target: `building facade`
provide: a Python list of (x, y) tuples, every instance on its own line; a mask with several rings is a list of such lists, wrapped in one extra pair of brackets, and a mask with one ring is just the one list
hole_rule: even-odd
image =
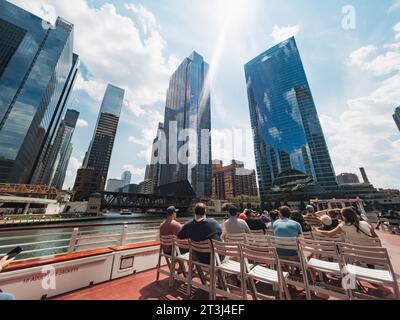
[(96, 191), (101, 190), (104, 186), (105, 182), (101, 171), (90, 168), (81, 168), (77, 171), (77, 175), (73, 189), (74, 193), (74, 201), (88, 201), (92, 194), (96, 193)]
[(42, 169), (41, 166), (55, 136), (65, 110), (76, 77), (78, 64), (78, 56), (73, 54), (73, 25), (58, 17), (54, 28), (44, 28), (42, 19), (6, 1), (0, 1), (0, 182), (17, 183), (36, 183)]
[(341, 184), (345, 184), (360, 183), (359, 179), (357, 175), (352, 173), (343, 173), (337, 176), (337, 181), (339, 185)]
[[(98, 170), (102, 173), (104, 181), (106, 182), (112, 154), (115, 138), (116, 135), (125, 92), (124, 90), (112, 85), (108, 85), (103, 99), (98, 119), (93, 138), (91, 142), (88, 150), (85, 156), (83, 167)], [(104, 190), (104, 186), (99, 190), (96, 191), (100, 191)]]
[(254, 134), (254, 146), (260, 195), (267, 198), (276, 185), (276, 180), (282, 181), (286, 172), (290, 175), (295, 171), (313, 179), (327, 191), (337, 190), (336, 177), (308, 82), (294, 36), (261, 54), (246, 64), (245, 68), (252, 129)]
[[(171, 77), (167, 94), (164, 124), (164, 128), (167, 149), (165, 163), (161, 165), (160, 185), (183, 181), (189, 182), (199, 198), (210, 198), (212, 190), (211, 182), (212, 178), (211, 145), (211, 138), (209, 134), (211, 129), (210, 93), (207, 81), (209, 66), (198, 53), (193, 52), (190, 57), (186, 58)], [(190, 130), (196, 136), (185, 136), (185, 130)]]
[(79, 111), (68, 109), (63, 120), (60, 125), (54, 140), (47, 152), (41, 164), (37, 170), (41, 169), (37, 178), (37, 184), (44, 185), (53, 185), (58, 189), (62, 189), (64, 183), (66, 172), (72, 151), (72, 146), (71, 142), (78, 118), (79, 118)]
[(106, 189), (106, 191), (111, 192), (119, 192), (119, 188), (120, 189), (124, 187), (124, 180), (116, 179), (108, 179)]
[(121, 180), (123, 180), (123, 186), (126, 186), (130, 184), (131, 183), (132, 175), (130, 171), (126, 171), (122, 173)]
[(231, 164), (227, 166), (223, 166), (223, 162), (219, 160), (213, 161), (212, 192), (212, 199), (227, 200), (243, 195), (250, 196), (258, 196), (255, 170), (244, 169), (244, 163), (236, 160), (232, 160)]
[(394, 112), (393, 118), (400, 132), (400, 106), (395, 109), (395, 114)]

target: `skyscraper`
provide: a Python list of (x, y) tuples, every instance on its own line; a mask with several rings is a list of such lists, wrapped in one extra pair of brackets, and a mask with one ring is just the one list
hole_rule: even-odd
[(156, 137), (153, 141), (151, 159), (151, 164), (146, 166), (145, 176), (145, 180), (152, 180), (154, 189), (160, 185), (160, 180), (161, 166), (163, 162), (160, 158), (160, 154), (165, 154), (165, 147), (163, 139), (164, 129), (164, 123), (159, 123)]
[(107, 181), (107, 177), (112, 153), (117, 130), (124, 97), (125, 91), (115, 86), (108, 84), (102, 103), (98, 119), (93, 138), (90, 144), (89, 149), (86, 154), (83, 166), (84, 168), (88, 168), (100, 171), (104, 181)]
[[(212, 187), (211, 185), (212, 177), (211, 146), (211, 138), (203, 133), (208, 132), (209, 135), (211, 127), (210, 94), (207, 83), (207, 79), (209, 67), (202, 57), (198, 53), (193, 52), (190, 57), (186, 58), (171, 77), (167, 94), (165, 113), (164, 126), (167, 150), (166, 155), (166, 164), (161, 165), (160, 185), (188, 180), (198, 197), (211, 198)], [(179, 137), (184, 131), (190, 129), (197, 136), (197, 147), (185, 152), (185, 146), (196, 144), (190, 137)], [(178, 153), (183, 150), (187, 157), (186, 161), (181, 161)]]
[(0, 182), (21, 183), (36, 183), (40, 166), (55, 136), (71, 92), (77, 72), (78, 62), (78, 56), (73, 54), (73, 25), (58, 17), (54, 28), (43, 28), (42, 19), (6, 1), (0, 1)]
[(395, 111), (394, 115), (393, 116), (395, 122), (400, 132), (400, 106), (396, 108)]
[(79, 118), (79, 112), (69, 109), (66, 113), (64, 119), (61, 123), (57, 132), (55, 139), (44, 158), (43, 167), (39, 180), (39, 184), (48, 185), (53, 185), (58, 189), (62, 189), (64, 183), (66, 172), (72, 151), (72, 146), (71, 142), (78, 118)]
[(336, 177), (311, 92), (297, 46), (293, 37), (268, 50), (252, 60), (245, 65), (245, 70), (252, 128), (254, 135), (254, 143), (257, 171), (261, 196), (266, 196), (275, 186), (276, 180), (282, 182), (286, 178), (298, 176), (300, 173), (312, 178), (327, 191), (332, 191), (337, 189)]
[(123, 187), (129, 185), (131, 182), (132, 175), (130, 171), (126, 171), (122, 173), (121, 180), (123, 180)]

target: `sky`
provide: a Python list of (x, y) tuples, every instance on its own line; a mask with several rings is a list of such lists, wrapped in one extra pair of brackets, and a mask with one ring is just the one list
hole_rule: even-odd
[(145, 166), (149, 163), (152, 141), (155, 137), (158, 123), (163, 121), (165, 101), (169, 78), (182, 60), (196, 50), (211, 66), (212, 73), (211, 96), (212, 102), (213, 158), (227, 161), (231, 159), (244, 160), (247, 168), (255, 168), (252, 140), (247, 138), (247, 148), (238, 148), (239, 138), (230, 143), (226, 139), (229, 132), (250, 131), (250, 119), (243, 65), (267, 49), (291, 36), (295, 36), (329, 148), (336, 173), (351, 172), (359, 174), (358, 167), (365, 167), (372, 183), (378, 188), (400, 188), (400, 134), (392, 118), (395, 107), (400, 105), (400, 0), (331, 0), (327, 1), (313, 0), (137, 0), (9, 0), (13, 3), (47, 20), (51, 20), (58, 15), (74, 24), (74, 50), (80, 57), (80, 71), (68, 107), (78, 110), (81, 115), (72, 141), (74, 148), (64, 187), (72, 187), (79, 167), (88, 148), (107, 83), (111, 83), (126, 89), (124, 105), (110, 166), (109, 178), (119, 178), (124, 170), (132, 171), (134, 184), (144, 180)]

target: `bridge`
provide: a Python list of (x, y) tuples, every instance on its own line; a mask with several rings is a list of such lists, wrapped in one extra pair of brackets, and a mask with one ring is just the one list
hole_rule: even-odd
[(193, 203), (197, 202), (197, 199), (190, 197), (164, 196), (149, 194), (131, 194), (125, 193), (105, 192), (101, 192), (101, 209), (104, 210), (123, 210), (129, 209), (138, 210), (142, 212), (154, 211), (157, 212), (164, 212), (166, 208), (173, 205), (182, 212), (186, 212), (191, 207)]

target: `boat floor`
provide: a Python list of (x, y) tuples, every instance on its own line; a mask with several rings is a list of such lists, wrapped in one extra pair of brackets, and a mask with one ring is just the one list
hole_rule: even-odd
[[(177, 281), (173, 288), (169, 288), (167, 277), (162, 275), (158, 284), (156, 281), (156, 271), (155, 269), (108, 282), (67, 294), (54, 298), (56, 300), (167, 300), (208, 300), (208, 293), (201, 290), (193, 289), (191, 298), (186, 296), (186, 285)], [(379, 231), (379, 235), (383, 246), (387, 248), (396, 274), (397, 280), (400, 284), (400, 237), (383, 231)], [(290, 291), (293, 300), (305, 300), (305, 293), (292, 287)], [(387, 293), (381, 290), (378, 293), (376, 288), (370, 288), (377, 296), (385, 297)], [(319, 296), (313, 298), (325, 300), (329, 299), (333, 300), (336, 298), (325, 296)], [(272, 291), (266, 287), (264, 292), (272, 294)]]

